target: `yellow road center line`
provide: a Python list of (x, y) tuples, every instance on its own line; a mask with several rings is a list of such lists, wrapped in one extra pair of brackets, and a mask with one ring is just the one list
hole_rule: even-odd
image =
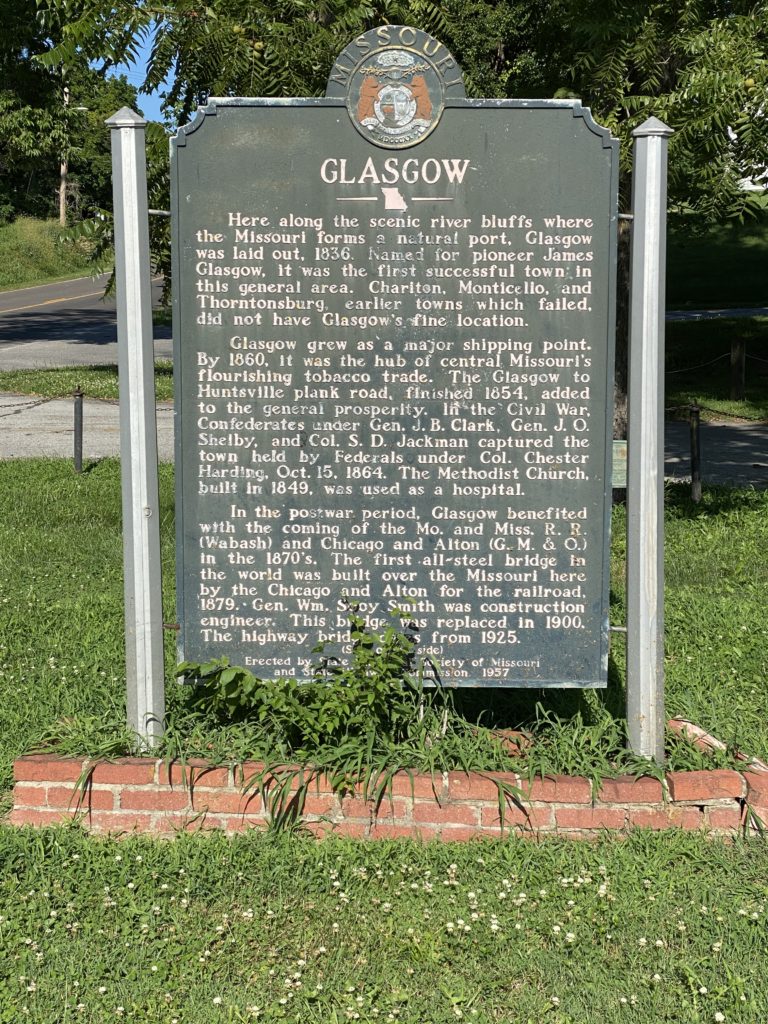
[(4, 310), (0, 310), (0, 316), (9, 313), (37, 308), (50, 304), (72, 301), (76, 301), (83, 298), (92, 297), (103, 295), (103, 289), (95, 292), (81, 294), (69, 297), (59, 297), (43, 301), (39, 303), (16, 307)]
[[(38, 308), (45, 305), (60, 302), (76, 301), (78, 299), (103, 295), (103, 289), (96, 292), (86, 293), (69, 297), (59, 297), (43, 301), (39, 303), (16, 307), (4, 310), (0, 309), (0, 316), (9, 313), (31, 309)], [(162, 274), (151, 278), (151, 283), (155, 283), (162, 280)], [(29, 286), (32, 287), (46, 287), (44, 286)], [(18, 289), (22, 291), (27, 289)]]

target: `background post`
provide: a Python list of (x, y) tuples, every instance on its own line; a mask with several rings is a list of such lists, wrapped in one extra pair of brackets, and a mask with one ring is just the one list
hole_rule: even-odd
[(664, 534), (664, 331), (665, 295), (667, 166), (668, 139), (673, 130), (653, 116), (632, 133), (635, 140), (632, 194), (633, 217), (631, 254), (628, 458), (627, 613), (627, 713), (629, 743), (634, 752), (662, 764), (664, 760)]
[(153, 746), (161, 734), (165, 709), (163, 670), (162, 605), (154, 363), (145, 149), (145, 120), (128, 108), (123, 108), (105, 122), (111, 128), (114, 204), (120, 412), (122, 501), (124, 551), (127, 706), (128, 723), (145, 747)]

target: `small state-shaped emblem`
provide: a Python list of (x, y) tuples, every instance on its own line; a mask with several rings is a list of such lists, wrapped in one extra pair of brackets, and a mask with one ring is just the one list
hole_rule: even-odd
[(442, 76), (428, 58), (404, 48), (386, 48), (372, 55), (360, 63), (350, 77), (347, 95), (347, 106), (352, 120), (358, 131), (372, 142), (385, 148), (405, 148), (419, 142), (437, 126), (444, 104)]

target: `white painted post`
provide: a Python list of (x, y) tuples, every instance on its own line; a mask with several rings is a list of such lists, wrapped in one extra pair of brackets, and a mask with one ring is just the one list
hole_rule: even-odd
[(632, 229), (630, 296), (629, 421), (627, 509), (627, 716), (630, 747), (637, 754), (663, 764), (664, 756), (664, 467), (664, 342), (666, 235), (667, 158), (668, 138), (674, 131), (653, 116), (632, 133), (635, 140), (632, 195), (633, 224)]
[(111, 128), (114, 206), (120, 412), (127, 700), (128, 725), (136, 732), (142, 747), (152, 747), (161, 736), (165, 714), (160, 537), (153, 337), (145, 149), (145, 120), (125, 106), (105, 122)]

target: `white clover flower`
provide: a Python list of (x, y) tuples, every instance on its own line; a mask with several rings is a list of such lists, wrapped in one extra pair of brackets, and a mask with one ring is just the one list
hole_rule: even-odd
[(213, 1005), (221, 1005), (224, 999), (220, 996), (215, 996), (212, 1001)]
[(722, 1012), (718, 1011), (714, 1015), (714, 1020), (717, 1024), (721, 1024), (726, 1020), (725, 1016)]
[(559, 997), (555, 996), (550, 997), (550, 1001), (554, 1006), (558, 1006), (560, 1005), (560, 1001)]

